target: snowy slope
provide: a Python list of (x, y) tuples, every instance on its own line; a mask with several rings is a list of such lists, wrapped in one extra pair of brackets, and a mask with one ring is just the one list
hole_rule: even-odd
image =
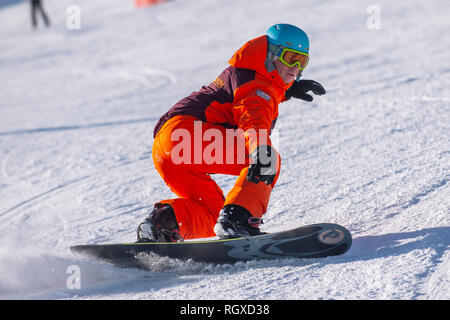
[[(377, 1), (381, 16), (381, 29), (371, 30), (365, 25), (371, 14), (366, 11), (373, 1), (348, 1), (176, 0), (143, 10), (135, 10), (132, 0), (48, 0), (44, 2), (53, 24), (50, 29), (31, 30), (27, 1), (0, 8), (0, 206), (0, 298), (83, 299), (450, 299), (450, 39), (448, 35), (450, 7), (448, 1)], [(72, 244), (134, 241), (136, 226), (154, 201), (173, 197), (153, 167), (151, 158), (152, 130), (159, 116), (184, 96), (210, 82), (227, 66), (226, 61), (246, 40), (262, 35), (269, 26), (278, 22), (294, 23), (306, 30), (311, 40), (311, 61), (303, 76), (323, 83), (328, 93), (310, 103), (292, 100), (281, 105), (275, 135), (283, 161), (281, 175), (273, 193), (263, 231), (277, 231), (309, 223), (332, 222), (346, 226), (354, 236), (353, 248), (343, 256), (308, 260), (284, 260), (219, 266), (162, 259), (155, 260), (151, 271), (124, 270), (72, 255), (68, 249)], [(75, 4), (81, 9), (81, 30), (66, 28), (67, 6)], [(72, 265), (81, 270), (81, 290), (66, 287)], [(234, 183), (234, 177), (217, 176), (219, 184), (228, 191)]]

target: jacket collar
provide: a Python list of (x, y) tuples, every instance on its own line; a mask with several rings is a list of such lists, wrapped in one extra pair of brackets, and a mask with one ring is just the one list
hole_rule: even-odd
[(265, 65), (267, 54), (267, 47), (268, 43), (267, 36), (264, 35), (257, 38), (250, 40), (234, 53), (233, 57), (229, 60), (229, 64), (234, 67), (248, 69), (256, 71), (259, 75), (268, 80), (273, 85), (284, 91), (288, 89), (293, 83), (286, 84), (281, 78), (276, 69), (269, 73)]

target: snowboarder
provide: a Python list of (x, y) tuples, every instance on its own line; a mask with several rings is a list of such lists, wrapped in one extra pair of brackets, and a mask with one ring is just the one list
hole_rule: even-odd
[[(270, 195), (279, 175), (281, 158), (271, 143), (269, 136), (278, 116), (278, 104), (293, 97), (309, 101), (314, 98), (306, 92), (312, 91), (316, 95), (325, 94), (325, 89), (315, 80), (299, 80), (309, 60), (309, 40), (304, 30), (289, 24), (276, 24), (268, 29), (265, 35), (250, 40), (239, 49), (229, 61), (230, 65), (211, 83), (178, 102), (160, 118), (154, 130), (154, 140), (152, 154), (155, 167), (167, 185), (180, 198), (158, 201), (146, 219), (137, 228), (138, 242), (171, 242), (186, 239), (211, 237), (216, 235), (222, 238), (244, 237), (261, 234), (259, 226), (267, 209)], [(234, 186), (226, 196), (210, 175), (215, 173), (238, 176)]]
[(40, 11), (42, 18), (46, 26), (49, 27), (50, 23), (49, 19), (43, 8), (41, 1), (42, 0), (30, 0), (31, 8), (31, 16), (33, 29), (37, 27), (37, 11)]

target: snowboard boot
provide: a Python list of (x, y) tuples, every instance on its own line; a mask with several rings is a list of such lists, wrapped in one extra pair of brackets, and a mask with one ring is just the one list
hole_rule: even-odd
[(173, 208), (167, 204), (156, 203), (152, 211), (150, 212), (148, 217), (141, 223), (139, 225), (137, 229), (137, 242), (181, 242), (184, 240), (179, 233), (178, 225)]
[(259, 228), (259, 224), (263, 223), (262, 219), (252, 216), (248, 210), (238, 205), (226, 205), (221, 211), (218, 218), (217, 222), (213, 230), (220, 239), (225, 239), (245, 237), (258, 235), (266, 233), (261, 232)]

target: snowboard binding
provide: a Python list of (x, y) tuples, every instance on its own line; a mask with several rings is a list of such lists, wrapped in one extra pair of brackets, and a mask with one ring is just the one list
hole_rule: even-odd
[(137, 229), (137, 243), (148, 242), (182, 242), (184, 240), (179, 233), (178, 225), (173, 208), (170, 205), (157, 203), (144, 221), (140, 223)]
[(248, 210), (238, 205), (226, 205), (221, 211), (218, 218), (217, 222), (213, 230), (220, 239), (227, 239), (245, 237), (260, 235), (266, 233), (260, 231), (259, 225), (263, 223), (262, 219), (257, 217), (253, 217)]

